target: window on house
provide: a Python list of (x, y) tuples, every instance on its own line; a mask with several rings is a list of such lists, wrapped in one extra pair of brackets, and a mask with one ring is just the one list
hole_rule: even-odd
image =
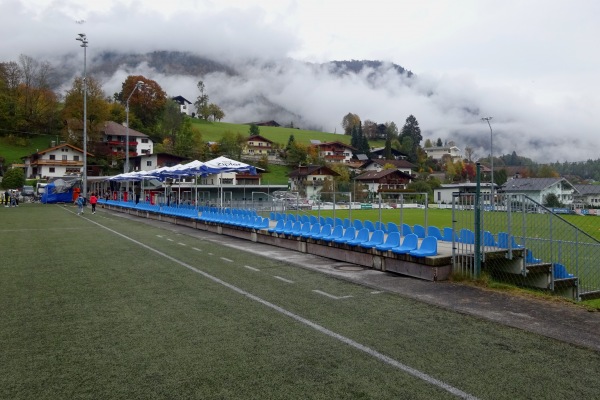
[(75, 155), (73, 158), (74, 161), (79, 161), (79, 156)]
[(56, 158), (56, 156), (52, 154), (50, 155), (49, 156), (50, 161), (51, 160), (55, 160)]
[(145, 144), (149, 143), (148, 142), (148, 139), (142, 139), (141, 142)]
[(67, 155), (63, 155), (62, 158), (63, 161), (67, 161)]
[(49, 173), (54, 173), (55, 172), (55, 168), (54, 167), (50, 167), (49, 169)]
[(152, 166), (152, 161), (146, 161), (146, 166), (150, 166), (148, 167)]

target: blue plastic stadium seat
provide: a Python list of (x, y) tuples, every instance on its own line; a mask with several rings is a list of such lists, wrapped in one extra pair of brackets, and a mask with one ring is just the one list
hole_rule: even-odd
[(334, 217), (334, 223), (331, 225), (334, 226), (334, 227), (339, 225), (343, 227), (344, 225), (344, 224), (341, 218), (336, 217), (335, 219)]
[(411, 251), (416, 249), (418, 245), (418, 239), (417, 235), (413, 234), (410, 234), (405, 236), (403, 241), (401, 245), (393, 248), (390, 250), (394, 253), (399, 254), (405, 254), (410, 252)]
[(332, 231), (332, 227), (331, 224), (326, 224), (322, 226), (320, 231), (318, 234), (312, 235), (312, 238), (316, 240), (322, 240), (322, 238), (330, 235)]
[(473, 231), (470, 230), (465, 228), (462, 228), (459, 233), (459, 237), (458, 240), (460, 243), (467, 244), (474, 244), (475, 240), (475, 236), (473, 232)]
[(406, 236), (412, 234), (412, 230), (410, 226), (407, 224), (402, 224), (401, 227), (401, 236)]
[[(524, 247), (524, 246), (517, 244), (513, 235), (509, 237), (508, 233), (504, 232), (499, 232), (498, 235), (498, 247), (506, 249), (510, 248), (515, 249), (519, 249)], [(510, 247), (509, 244), (509, 240), (510, 242)]]
[(286, 221), (283, 227), (275, 229), (275, 233), (279, 234), (283, 234), (287, 231), (292, 229), (294, 224), (291, 220), (287, 220), (289, 221)]
[(384, 240), (385, 234), (383, 230), (376, 230), (372, 233), (371, 237), (368, 241), (361, 243), (359, 243), (359, 246), (365, 248), (370, 249), (382, 244)]
[(554, 279), (564, 279), (573, 278), (574, 276), (575, 275), (569, 273), (564, 265), (559, 263), (555, 263), (554, 266)]
[(482, 242), (484, 246), (497, 247), (497, 244), (495, 240), (494, 236), (491, 232), (487, 231), (484, 231), (483, 234)]
[(429, 226), (427, 230), (427, 236), (432, 236), (441, 241), (443, 240), (443, 236), (439, 228), (435, 226)]
[(437, 238), (432, 236), (427, 236), (429, 237), (424, 238), (419, 249), (413, 250), (408, 253), (412, 256), (420, 258), (423, 257), (428, 257), (437, 255)]
[[(312, 224), (310, 225), (315, 224), (319, 221), (318, 220), (317, 217), (313, 215), (308, 216), (309, 219), (307, 220)], [(303, 217), (305, 217), (304, 215)]]
[(389, 233), (395, 232), (399, 232), (398, 226), (394, 223), (392, 222), (388, 222), (387, 231)]
[(311, 225), (311, 224), (307, 222), (302, 224), (302, 227), (299, 231), (295, 231), (290, 234), (295, 237), (300, 237), (304, 234), (306, 234), (310, 233)]
[(376, 249), (380, 251), (388, 251), (395, 247), (398, 247), (400, 244), (400, 233), (397, 231), (393, 232), (390, 232), (387, 237), (385, 241), (385, 243), (375, 246)]
[(373, 232), (376, 230), (373, 222), (369, 220), (365, 220), (363, 224), (364, 228), (368, 229), (370, 231), (368, 232)]
[(417, 237), (422, 239), (425, 238), (426, 234), (425, 228), (421, 225), (415, 224), (413, 227), (413, 233), (417, 235)]
[(321, 240), (329, 242), (331, 242), (336, 239), (342, 237), (344, 233), (344, 230), (343, 225), (336, 225), (333, 229), (330, 235), (321, 238)]
[(355, 227), (351, 226), (346, 229), (342, 237), (333, 240), (334, 243), (337, 243), (342, 244), (354, 239), (356, 234), (356, 230)]
[(358, 231), (364, 228), (364, 227), (361, 221), (357, 219), (353, 221), (353, 225), (356, 230), (357, 231)]
[(525, 250), (526, 254), (526, 260), (525, 258), (526, 263), (531, 264), (537, 264), (542, 262), (542, 260), (533, 256), (533, 252), (531, 250), (527, 249)]
[(387, 228), (386, 224), (379, 221), (375, 222), (375, 230), (381, 230), (385, 232), (383, 233), (387, 232)]
[(332, 226), (333, 227), (335, 225), (334, 220), (332, 217), (329, 217), (325, 218), (324, 224), (326, 225), (328, 224)]
[(361, 243), (367, 242), (369, 240), (369, 236), (370, 232), (369, 232), (368, 228), (364, 228), (360, 230), (359, 230), (357, 234), (355, 239), (346, 242), (347, 245), (352, 246), (352, 247), (357, 246)]
[(302, 226), (302, 222), (298, 221), (297, 221), (292, 224), (291, 228), (286, 228), (283, 230), (283, 234), (286, 235), (290, 235), (294, 232), (299, 232)]
[(310, 231), (306, 233), (302, 233), (301, 236), (304, 238), (312, 238), (313, 236), (314, 235), (319, 234), (321, 229), (321, 224), (319, 223), (314, 223), (316, 224), (312, 224), (311, 227)]
[(352, 223), (350, 219), (349, 218), (345, 218), (343, 221), (343, 225), (344, 229), (348, 228), (348, 227), (352, 226)]
[(447, 227), (445, 227), (444, 230), (444, 237), (442, 240), (445, 242), (452, 242), (452, 239), (456, 240), (456, 236), (454, 233), (454, 229)]

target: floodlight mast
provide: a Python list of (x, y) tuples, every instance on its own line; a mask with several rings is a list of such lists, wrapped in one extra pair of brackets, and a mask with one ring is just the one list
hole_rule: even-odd
[(493, 211), (494, 208), (494, 201), (495, 203), (494, 194), (494, 168), (493, 145), (493, 133), (490, 121), (493, 117), (485, 117), (480, 119), (486, 121), (489, 127), (490, 131), (490, 156), (491, 178), (490, 194), (491, 192), (490, 204)]
[[(125, 148), (126, 156), (124, 166), (124, 173), (130, 172), (129, 161), (129, 103), (131, 98), (135, 91), (139, 89), (144, 85), (144, 81), (138, 81), (129, 95), (126, 101), (126, 144)], [(129, 195), (129, 181), (126, 181), (126, 191)]]
[(83, 47), (84, 51), (84, 58), (83, 81), (83, 160), (82, 183), (82, 191), (84, 198), (87, 196), (87, 88), (86, 65), (86, 50), (88, 46), (88, 42), (86, 34), (80, 33), (76, 39), (76, 40), (81, 42), (80, 47)]

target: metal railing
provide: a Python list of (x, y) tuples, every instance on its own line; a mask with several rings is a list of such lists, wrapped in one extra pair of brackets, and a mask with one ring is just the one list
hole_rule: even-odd
[[(456, 235), (456, 241), (453, 245), (453, 258), (454, 270), (473, 277), (478, 277), (481, 271), (485, 271), (504, 281), (520, 285), (537, 287), (554, 291), (568, 284), (574, 286), (577, 299), (600, 298), (600, 242), (592, 236), (550, 209), (523, 194), (496, 194), (493, 207), (487, 199), (478, 199), (475, 195), (455, 194), (453, 201), (453, 228)], [(477, 226), (477, 210), (480, 211), (479, 226)], [(472, 231), (472, 235), (464, 230)]]

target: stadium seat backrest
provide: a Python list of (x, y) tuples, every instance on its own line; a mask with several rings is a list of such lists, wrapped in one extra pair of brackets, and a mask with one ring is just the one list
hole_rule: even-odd
[(401, 232), (402, 236), (407, 236), (413, 233), (411, 227), (407, 224), (402, 224), (401, 227)]
[(352, 227), (352, 223), (350, 219), (349, 218), (345, 218), (343, 221), (343, 226), (345, 229), (350, 227), (351, 225)]
[(413, 228), (413, 232), (420, 238), (422, 239), (425, 238), (426, 234), (425, 228), (421, 225), (415, 224)]
[(365, 220), (363, 225), (364, 227), (365, 228), (369, 230), (369, 232), (374, 232), (376, 230), (373, 222), (369, 220)]
[(332, 217), (326, 217), (324, 223), (325, 225), (328, 224), (332, 226), (334, 226), (334, 221)]
[(492, 233), (488, 231), (484, 231), (483, 234), (483, 238), (482, 242), (484, 246), (496, 247), (498, 245), (497, 244), (494, 237)]
[(331, 239), (342, 237), (344, 233), (344, 230), (343, 225), (336, 225), (329, 236)]
[[(312, 224), (316, 224), (318, 221), (317, 217), (313, 215), (311, 215), (308, 217), (308, 221)], [(307, 216), (302, 216), (305, 217)]]
[(378, 245), (383, 243), (385, 235), (385, 232), (382, 230), (375, 230), (371, 236), (370, 240), (368, 241), (375, 245)]
[(353, 224), (354, 228), (358, 231), (362, 229), (363, 229), (363, 225), (361, 221), (357, 219), (353, 221)]
[(439, 240), (443, 240), (443, 237), (441, 232), (439, 228), (435, 226), (429, 226), (427, 230), (427, 232), (428, 236), (432, 236)]
[(332, 230), (332, 228), (331, 224), (327, 224), (323, 225), (318, 235), (317, 235), (314, 237), (320, 238), (331, 235)]
[(388, 222), (388, 224), (387, 229), (388, 233), (399, 232), (398, 226), (394, 223), (392, 222)]
[(474, 244), (474, 239), (475, 235), (474, 234), (471, 230), (464, 228), (462, 228), (459, 233), (459, 242), (463, 243), (464, 244)]
[[(283, 219), (279, 219), (276, 224), (275, 227), (271, 228), (268, 229), (268, 231), (272, 233), (276, 231), (278, 229), (283, 229), (285, 223)], [(204, 212), (203, 215), (204, 217)]]
[(385, 241), (386, 242), (382, 244), (387, 248), (390, 249), (394, 247), (396, 247), (400, 245), (400, 233), (396, 231), (397, 232), (390, 232), (387, 237)]
[(341, 218), (336, 217), (334, 220), (334, 223), (332, 224), (334, 227), (339, 225), (343, 227), (344, 225), (344, 224)]
[(377, 230), (381, 230), (385, 232), (387, 232), (387, 228), (385, 224), (379, 221), (375, 222), (375, 229)]

